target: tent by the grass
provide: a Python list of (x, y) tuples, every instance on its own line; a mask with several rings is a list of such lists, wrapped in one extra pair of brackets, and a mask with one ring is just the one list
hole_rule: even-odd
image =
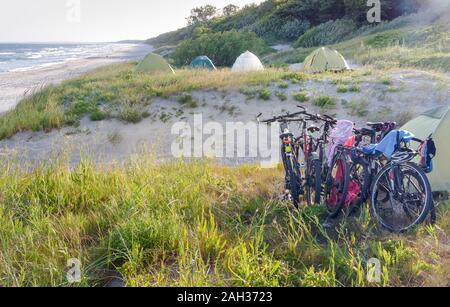
[(242, 72), (255, 71), (259, 71), (264, 70), (264, 67), (262, 63), (258, 57), (254, 54), (249, 51), (246, 51), (246, 52), (240, 55), (236, 60), (232, 68), (233, 73), (234, 72)]
[(349, 65), (345, 59), (338, 51), (330, 49), (325, 47), (321, 47), (310, 54), (304, 61), (303, 70), (308, 73), (320, 73), (326, 71), (340, 72), (341, 71), (349, 70)]
[(412, 132), (420, 139), (427, 139), (432, 133), (437, 149), (437, 155), (433, 161), (434, 165), (434, 169), (432, 173), (428, 174), (433, 191), (450, 191), (450, 144), (449, 140), (450, 122), (450, 106), (442, 106), (429, 111), (408, 122), (402, 129)]
[(195, 69), (201, 69), (216, 70), (216, 68), (215, 66), (209, 57), (205, 56), (198, 56), (200, 57), (196, 57), (192, 62), (191, 61), (190, 68)]
[(152, 73), (161, 72), (174, 73), (173, 69), (170, 65), (164, 58), (159, 55), (152, 53), (150, 53), (138, 64), (135, 70), (138, 73)]

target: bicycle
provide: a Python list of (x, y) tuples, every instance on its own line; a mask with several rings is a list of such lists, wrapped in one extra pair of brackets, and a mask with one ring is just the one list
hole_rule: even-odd
[[(376, 151), (374, 147), (347, 147), (350, 159), (350, 168), (353, 169), (357, 166), (361, 166), (363, 175), (357, 179), (350, 169), (350, 182), (358, 182), (361, 187), (361, 193), (358, 202), (364, 203), (370, 195), (370, 210), (372, 215), (382, 227), (392, 232), (404, 232), (419, 224), (423, 223), (429, 214), (433, 214), (434, 207), (430, 183), (423, 169), (415, 163), (411, 162), (420, 153), (409, 148), (408, 144), (413, 141), (423, 144), (422, 140), (412, 137), (408, 140), (400, 139), (400, 131), (390, 131), (397, 134), (397, 144), (391, 159), (384, 159), (382, 153)], [(373, 141), (374, 134), (370, 133)]]
[[(434, 207), (431, 186), (429, 181), (423, 169), (418, 165), (411, 161), (419, 155), (419, 152), (410, 149), (404, 141), (402, 146), (399, 142), (399, 147), (396, 153), (392, 157), (391, 161), (384, 166), (374, 178), (371, 189), (371, 211), (379, 223), (385, 228), (393, 232), (404, 232), (424, 222)], [(412, 141), (423, 143), (421, 139), (412, 138)]]
[(304, 111), (291, 114), (287, 113), (286, 115), (276, 117), (266, 120), (260, 120), (261, 114), (257, 115), (257, 122), (270, 124), (276, 122), (280, 123), (281, 154), (284, 168), (285, 170), (285, 187), (288, 192), (288, 197), (293, 204), (295, 208), (299, 209), (300, 199), (300, 195), (305, 193), (302, 189), (302, 179), (298, 157), (299, 150), (298, 143), (289, 128), (289, 123), (296, 122), (303, 122), (304, 118), (294, 118), (306, 113)]
[[(350, 178), (351, 182), (358, 184), (360, 189), (359, 195), (356, 200), (352, 202), (350, 215), (352, 214), (362, 206), (369, 198), (371, 185), (374, 177), (386, 162), (383, 158), (383, 156), (377, 157), (364, 155), (364, 152), (353, 151), (350, 155)], [(362, 147), (364, 143), (367, 145), (380, 143), (384, 139), (387, 134), (396, 129), (397, 125), (395, 122), (380, 122), (374, 123), (368, 122), (367, 126), (371, 128), (354, 129), (355, 136), (351, 142), (346, 144), (346, 146), (355, 147)], [(370, 140), (368, 142), (364, 142), (366, 137)]]
[[(337, 121), (333, 118), (327, 115), (312, 114), (306, 113), (307, 117), (303, 124), (301, 143), (300, 148), (302, 149), (306, 167), (305, 176), (305, 196), (308, 207), (314, 204), (321, 204), (324, 176), (327, 172), (327, 168), (325, 150), (325, 145), (328, 144), (329, 132), (333, 128)], [(320, 122), (324, 122), (323, 126), (320, 128), (314, 125), (307, 126), (307, 121)], [(314, 135), (322, 130), (321, 136), (317, 137)]]

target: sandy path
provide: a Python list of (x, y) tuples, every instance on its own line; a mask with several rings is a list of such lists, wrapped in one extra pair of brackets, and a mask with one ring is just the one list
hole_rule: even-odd
[(32, 92), (36, 89), (49, 84), (56, 84), (68, 79), (81, 75), (91, 70), (99, 67), (117, 62), (130, 60), (139, 59), (151, 51), (152, 47), (148, 45), (135, 45), (137, 46), (120, 49), (114, 54), (110, 54), (100, 57), (81, 59), (44, 68), (40, 68), (35, 70), (16, 72), (0, 73), (0, 113), (7, 111), (15, 107), (18, 102), (25, 95)]

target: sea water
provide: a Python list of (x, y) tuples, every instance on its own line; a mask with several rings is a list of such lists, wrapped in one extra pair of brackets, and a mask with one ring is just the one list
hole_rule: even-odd
[(81, 59), (100, 57), (107, 58), (111, 55), (116, 55), (122, 51), (125, 52), (136, 46), (131, 44), (106, 43), (86, 44), (55, 44), (35, 43), (31, 44), (15, 43), (0, 43), (0, 73), (32, 70), (37, 68), (41, 68)]

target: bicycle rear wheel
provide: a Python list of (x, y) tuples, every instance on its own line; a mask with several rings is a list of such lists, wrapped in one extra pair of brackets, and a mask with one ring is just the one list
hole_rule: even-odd
[(328, 172), (327, 177), (325, 184), (325, 202), (330, 218), (335, 218), (339, 215), (343, 208), (347, 197), (349, 183), (350, 179), (349, 172), (349, 166), (344, 155), (341, 152), (334, 157), (332, 165)]
[(354, 184), (359, 192), (355, 199), (352, 201), (350, 214), (356, 213), (367, 200), (370, 196), (370, 190), (372, 177), (369, 170), (369, 165), (367, 161), (359, 157), (357, 157), (352, 160), (350, 168), (350, 183)]
[(301, 178), (299, 170), (299, 166), (294, 157), (290, 156), (292, 157), (287, 157), (285, 165), (288, 178), (288, 186), (290, 194), (290, 199), (292, 202), (295, 208), (299, 208), (301, 189)]
[(383, 168), (375, 178), (372, 186), (371, 205), (371, 211), (374, 216), (380, 225), (392, 232), (404, 232), (424, 222), (433, 206), (433, 201), (431, 187), (429, 181), (424, 172), (418, 165), (410, 162), (401, 164), (389, 164)]

